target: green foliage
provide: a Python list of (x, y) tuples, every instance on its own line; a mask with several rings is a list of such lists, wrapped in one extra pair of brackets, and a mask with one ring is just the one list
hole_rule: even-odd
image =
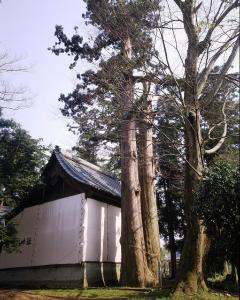
[(165, 260), (168, 255), (169, 257), (169, 252), (165, 247), (161, 247), (160, 250), (160, 254), (161, 260)]
[(40, 140), (33, 139), (31, 136), (16, 123), (12, 120), (7, 120), (0, 117), (0, 199), (3, 204), (14, 207), (22, 201), (29, 191), (40, 179), (40, 170), (43, 166), (46, 158), (45, 153), (46, 148), (41, 145)]
[(205, 172), (203, 180), (198, 189), (196, 197), (195, 209), (206, 228), (208, 235), (215, 245), (217, 249), (222, 255), (222, 259), (231, 261), (236, 267), (239, 266), (239, 255), (238, 255), (240, 235), (239, 230), (240, 219), (239, 200), (239, 170), (236, 164), (228, 161), (218, 160)]
[[(110, 1), (105, 1), (85, 0), (87, 10), (83, 17), (87, 23), (97, 28), (97, 36), (85, 42), (78, 32), (78, 27), (75, 27), (75, 31), (71, 38), (66, 35), (62, 26), (56, 26), (55, 35), (58, 41), (50, 49), (55, 55), (65, 54), (73, 56), (73, 62), (69, 68), (74, 68), (79, 60), (84, 59), (91, 63), (95, 63), (86, 72), (77, 75), (78, 83), (73, 92), (66, 95), (61, 94), (59, 99), (63, 104), (62, 113), (72, 119), (73, 124), (69, 126), (79, 137), (78, 145), (76, 145), (76, 149), (82, 158), (86, 158), (95, 163), (103, 158), (98, 156), (98, 150), (106, 149), (107, 154), (113, 157), (104, 165), (108, 168), (112, 165), (111, 160), (119, 164), (119, 158), (116, 154), (119, 147), (119, 133), (121, 129), (120, 122), (124, 108), (122, 106), (123, 89), (125, 88), (126, 77), (133, 77), (133, 71), (146, 71), (145, 67), (152, 57), (152, 43), (151, 30), (157, 26), (159, 4), (160, 0)], [(131, 39), (133, 50), (133, 57), (130, 61), (123, 58), (123, 41), (128, 35)], [(109, 142), (113, 148), (109, 151)]]
[(20, 250), (20, 241), (17, 237), (17, 231), (15, 225), (15, 223), (11, 221), (5, 224), (0, 224), (0, 253), (2, 249), (3, 250), (9, 253), (14, 252), (19, 252)]
[(224, 275), (216, 273), (214, 276), (207, 279), (208, 283), (208, 285), (211, 289), (218, 290), (222, 290), (227, 291), (230, 293), (237, 294), (239, 290), (239, 287), (237, 283), (236, 282), (236, 277), (234, 281), (232, 274), (226, 274)]
[(169, 250), (174, 252), (181, 251), (183, 245), (184, 231), (183, 193), (183, 168), (184, 166), (179, 153), (184, 152), (182, 144), (183, 134), (183, 125), (173, 100), (175, 96), (172, 91), (168, 91), (165, 95), (161, 96), (158, 102), (157, 126), (158, 130), (157, 132), (156, 147), (160, 173), (157, 183), (157, 197), (159, 212), (159, 222), (161, 235), (162, 235)]
[[(33, 139), (31, 136), (16, 123), (12, 120), (7, 120), (3, 118), (0, 118), (0, 200), (2, 205), (7, 206), (15, 207), (23, 201), (33, 186), (40, 182), (40, 171), (44, 164), (46, 159), (45, 150), (47, 149), (41, 145), (40, 140)], [(0, 225), (0, 244), (1, 250), (4, 250), (8, 252), (19, 251), (20, 245), (17, 235), (17, 231), (13, 222), (7, 222), (7, 220), (2, 219), (2, 223)]]

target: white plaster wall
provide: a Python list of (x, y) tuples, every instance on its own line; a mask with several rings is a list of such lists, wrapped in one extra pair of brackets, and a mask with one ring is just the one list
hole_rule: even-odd
[(121, 262), (121, 247), (120, 243), (121, 231), (121, 209), (117, 207), (110, 205), (108, 205), (108, 252), (108, 256), (107, 261), (112, 262)]
[(42, 204), (24, 209), (15, 219), (18, 226), (18, 235), (20, 239), (31, 239), (31, 244), (23, 244), (21, 248), (21, 253), (13, 253), (9, 254), (4, 252), (0, 254), (0, 269), (20, 267), (66, 264), (74, 264), (82, 261), (103, 262), (121, 262), (121, 249), (120, 245), (121, 225), (121, 213), (120, 208), (88, 198), (83, 194), (73, 196), (64, 198)]
[(83, 257), (83, 261), (102, 262), (121, 262), (121, 249), (120, 245), (121, 225), (121, 212), (120, 208), (100, 202), (90, 198), (87, 198), (85, 209), (84, 232), (84, 242)]
[(0, 269), (27, 266), (37, 266), (53, 264), (67, 264), (76, 263), (82, 260), (81, 246), (82, 240), (81, 233), (84, 216), (82, 215), (84, 202), (85, 198), (84, 194), (77, 195), (60, 199), (50, 202), (24, 209), (15, 219), (18, 224), (18, 235), (20, 239), (26, 238), (31, 238), (31, 244), (29, 245), (24, 244), (21, 248), (21, 253), (16, 253), (8, 254), (3, 252), (0, 256)]
[(75, 263), (80, 261), (79, 253), (80, 235), (80, 231), (83, 220), (81, 219), (82, 199), (85, 194), (81, 194), (45, 203), (39, 207), (39, 215), (38, 230), (36, 235), (35, 250), (33, 257), (32, 265), (66, 264)]
[(31, 238), (31, 244), (27, 245), (26, 243), (22, 244), (21, 249), (21, 253), (17, 253), (8, 254), (3, 252), (0, 256), (0, 268), (9, 268), (13, 267), (18, 266), (18, 267), (31, 266), (31, 262), (33, 253), (34, 243), (33, 239), (35, 235), (36, 227), (36, 223), (35, 221), (37, 218), (39, 206), (35, 206), (28, 208), (21, 212), (14, 220), (18, 226), (17, 228), (18, 232), (18, 236), (22, 242), (25, 238), (25, 242), (29, 238)]

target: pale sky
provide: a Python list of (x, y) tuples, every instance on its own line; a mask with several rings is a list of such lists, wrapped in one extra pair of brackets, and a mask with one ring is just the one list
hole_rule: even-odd
[[(42, 138), (46, 145), (50, 143), (57, 145), (64, 149), (70, 149), (76, 142), (77, 137), (69, 132), (66, 125), (69, 120), (63, 117), (59, 109), (61, 104), (58, 101), (60, 93), (67, 93), (73, 91), (76, 72), (82, 73), (87, 68), (87, 64), (82, 61), (79, 62), (77, 68), (71, 71), (68, 67), (73, 58), (64, 55), (56, 56), (46, 49), (52, 46), (56, 40), (54, 33), (56, 24), (64, 27), (64, 31), (71, 36), (74, 31), (74, 26), (78, 26), (80, 34), (86, 38), (90, 36), (93, 32), (85, 26), (82, 14), (85, 10), (85, 3), (81, 0), (2, 0), (0, 4), (0, 51), (7, 49), (12, 56), (23, 56), (27, 58), (21, 64), (30, 65), (34, 65), (28, 73), (19, 73), (12, 76), (8, 79), (15, 85), (22, 85), (28, 88), (33, 96), (33, 103), (29, 108), (5, 113), (5, 117), (12, 117), (18, 122), (35, 138)], [(186, 42), (179, 32), (178, 37), (180, 40), (180, 45), (184, 50), (186, 47)], [(171, 63), (175, 63), (174, 55), (170, 48), (168, 51), (171, 58)], [(238, 69), (237, 59), (233, 70)], [(180, 61), (177, 57), (176, 63)]]
[[(23, 56), (27, 58), (21, 63), (24, 65), (34, 65), (29, 72), (16, 74), (9, 79), (16, 85), (21, 85), (27, 87), (33, 96), (33, 103), (30, 108), (24, 109), (18, 111), (5, 113), (5, 117), (12, 117), (18, 122), (35, 138), (43, 138), (44, 144), (49, 144), (58, 145), (64, 149), (69, 149), (76, 143), (76, 137), (66, 129), (67, 120), (63, 118), (59, 110), (60, 104), (58, 100), (60, 93), (64, 93), (72, 91), (74, 86), (74, 80), (76, 71), (70, 71), (68, 67), (73, 58), (66, 56), (56, 56), (46, 49), (53, 45), (56, 40), (54, 33), (56, 24), (61, 25), (65, 28), (66, 33), (72, 34), (74, 26), (78, 25), (80, 33), (86, 36), (88, 32), (81, 17), (85, 6), (83, 0), (43, 0), (39, 1), (27, 0), (2, 0), (0, 6), (0, 49), (9, 50), (12, 56)], [(80, 62), (78, 70), (84, 71), (84, 63)]]

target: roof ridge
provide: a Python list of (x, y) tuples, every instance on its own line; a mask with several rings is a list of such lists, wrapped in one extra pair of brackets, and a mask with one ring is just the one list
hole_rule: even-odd
[(82, 164), (93, 169), (94, 170), (98, 171), (107, 176), (110, 177), (119, 181), (119, 179), (114, 175), (109, 172), (104, 170), (100, 167), (85, 160), (79, 157), (74, 157), (68, 155), (68, 154), (61, 152), (63, 151), (57, 151), (59, 152), (65, 157), (68, 159), (69, 159), (78, 164)]
[(119, 179), (115, 176), (110, 173), (104, 171), (99, 167), (84, 160), (80, 158), (72, 157), (71, 153), (61, 152), (57, 146), (53, 152), (53, 157), (55, 157), (58, 162), (65, 172), (70, 176), (76, 180), (82, 183), (90, 186), (98, 190), (106, 192), (116, 197), (121, 197), (121, 183)]

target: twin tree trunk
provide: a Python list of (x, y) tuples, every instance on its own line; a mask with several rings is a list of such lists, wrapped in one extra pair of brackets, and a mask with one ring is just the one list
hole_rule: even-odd
[(151, 106), (152, 102), (151, 96), (149, 94), (150, 87), (145, 81), (144, 85), (142, 111), (140, 114), (139, 122), (139, 175), (141, 190), (141, 203), (143, 226), (147, 260), (148, 266), (153, 275), (153, 285), (157, 286), (159, 282), (160, 253), (160, 239), (157, 210), (155, 188), (155, 169), (153, 149), (153, 140), (152, 117), (151, 118), (152, 110)]
[[(122, 251), (121, 274), (121, 284), (124, 286), (138, 286), (142, 287), (150, 285), (152, 286), (158, 284), (158, 264), (160, 257), (160, 248), (155, 195), (154, 193), (153, 156), (151, 148), (142, 147), (141, 149), (144, 156), (144, 162), (139, 169), (138, 160), (136, 134), (136, 121), (132, 111), (134, 98), (134, 82), (132, 78), (132, 74), (125, 75), (123, 98), (123, 116), (121, 132), (121, 139), (122, 199), (122, 228), (121, 247)], [(130, 61), (132, 57), (132, 47), (130, 38), (126, 38), (123, 43), (124, 45), (123, 53), (125, 61)], [(143, 129), (144, 133), (143, 143), (146, 143), (151, 134), (150, 128)], [(141, 186), (139, 181), (138, 170), (140, 170)], [(149, 155), (146, 159), (145, 155)]]

